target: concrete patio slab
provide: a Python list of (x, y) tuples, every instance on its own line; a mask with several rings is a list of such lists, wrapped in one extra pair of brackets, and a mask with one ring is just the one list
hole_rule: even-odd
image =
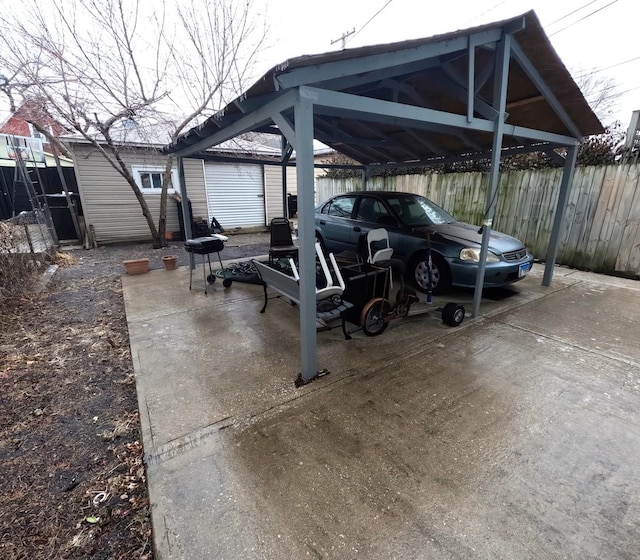
[[(420, 559), (636, 558), (640, 523), (640, 283), (559, 269), (550, 288), (541, 286), (541, 269), (509, 290), (487, 294), (494, 300), (483, 300), (482, 315), (452, 329), (443, 325), (436, 313), (394, 321), (383, 335), (371, 339), (358, 332), (347, 342), (339, 329), (318, 333), (318, 364), (332, 373), (298, 389), (292, 384), (299, 369), (299, 312), (281, 299), (270, 300), (266, 314), (258, 314), (264, 300), (261, 286), (237, 283), (225, 290), (218, 281), (205, 297), (201, 284), (188, 291), (188, 268), (122, 277), (146, 455), (157, 559), (261, 558)], [(451, 293), (451, 300), (471, 303), (471, 292)]]

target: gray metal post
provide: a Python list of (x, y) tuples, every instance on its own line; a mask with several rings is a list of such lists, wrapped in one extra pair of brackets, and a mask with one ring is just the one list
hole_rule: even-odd
[(467, 122), (472, 122), (474, 116), (475, 102), (475, 97), (476, 93), (475, 88), (475, 45), (472, 40), (471, 36), (469, 37), (468, 54), (468, 74), (467, 79), (468, 83), (467, 112)]
[[(183, 158), (178, 156), (179, 183), (180, 189), (180, 194), (182, 201), (181, 205), (184, 229), (185, 235), (185, 239), (191, 239), (192, 237), (191, 218), (189, 210), (189, 205), (188, 201), (184, 167)], [(195, 261), (194, 254), (190, 252), (189, 255), (190, 268), (195, 269)]]
[(491, 156), (491, 165), (487, 195), (487, 212), (482, 225), (483, 231), (477, 278), (475, 287), (472, 312), (474, 317), (479, 317), (486, 265), (486, 261), (493, 217), (495, 213), (495, 196), (498, 184), (500, 159), (504, 129), (504, 119), (505, 113), (511, 38), (510, 34), (505, 34), (499, 43), (496, 52), (496, 73), (494, 85), (494, 93), (493, 106), (498, 112), (496, 117)]
[(567, 152), (555, 214), (550, 238), (547, 253), (542, 285), (546, 286), (550, 286), (558, 250), (560, 229), (563, 221), (573, 180), (574, 173), (578, 150), (578, 146), (574, 145), (569, 147)]
[(316, 282), (315, 253), (314, 198), (313, 122), (313, 103), (308, 99), (300, 97), (294, 106), (295, 120), (297, 188), (298, 196), (298, 228), (300, 288), (301, 358), (301, 379), (308, 382), (317, 376), (316, 306), (315, 287)]
[(283, 216), (288, 218), (287, 189), (287, 166), (286, 164), (289, 158), (287, 156), (287, 151), (288, 143), (286, 137), (282, 135), (281, 142), (281, 168), (282, 186), (283, 208)]

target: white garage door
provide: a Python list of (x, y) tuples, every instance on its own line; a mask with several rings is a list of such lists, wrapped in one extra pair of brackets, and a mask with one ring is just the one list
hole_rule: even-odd
[(225, 229), (240, 227), (256, 227), (265, 225), (265, 205), (262, 166), (258, 165), (213, 163), (205, 163), (205, 179), (209, 220), (214, 216)]

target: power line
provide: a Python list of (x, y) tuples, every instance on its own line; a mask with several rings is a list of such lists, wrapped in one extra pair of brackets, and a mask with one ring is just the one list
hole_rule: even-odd
[(466, 21), (471, 21), (471, 19), (477, 19), (489, 13), (498, 7), (506, 3), (507, 0), (502, 0), (488, 9), (479, 14), (473, 18), (472, 18)]
[(587, 3), (587, 4), (583, 5), (578, 8), (567, 14), (546, 25), (546, 27), (549, 27), (576, 13), (600, 0), (591, 0), (593, 1)]
[(636, 86), (622, 91), (620, 92), (614, 92), (602, 98), (602, 100), (604, 100), (612, 98), (619, 97), (625, 94), (633, 91), (640, 90), (640, 86)]
[(583, 17), (577, 20), (563, 28), (550, 34), (549, 37), (551, 37), (563, 31), (584, 20), (601, 11), (615, 3), (619, 0), (614, 0), (608, 4), (597, 9)]
[(607, 70), (621, 66), (634, 61), (640, 60), (640, 56), (617, 63), (613, 64), (609, 66), (589, 71), (587, 71), (577, 75), (576, 78), (581, 78), (585, 77)]
[(388, 0), (368, 21), (357, 31), (351, 35), (351, 39), (357, 35), (374, 19), (394, 0)]

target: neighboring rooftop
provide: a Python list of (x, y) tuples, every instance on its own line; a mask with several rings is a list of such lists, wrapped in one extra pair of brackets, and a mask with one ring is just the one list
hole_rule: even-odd
[[(202, 155), (211, 154), (225, 155), (232, 156), (241, 155), (253, 157), (257, 159), (264, 158), (279, 158), (281, 154), (281, 137), (274, 134), (250, 132), (222, 143), (207, 151)], [(114, 127), (111, 131), (111, 136), (118, 144), (146, 148), (163, 148), (170, 137), (168, 128), (157, 125), (140, 125), (131, 121), (128, 126)], [(80, 134), (75, 134), (61, 137), (62, 141), (71, 144), (88, 144), (88, 140)], [(317, 153), (330, 153), (332, 149), (316, 141), (314, 147)], [(100, 143), (104, 142), (104, 138), (100, 133), (90, 135)]]

